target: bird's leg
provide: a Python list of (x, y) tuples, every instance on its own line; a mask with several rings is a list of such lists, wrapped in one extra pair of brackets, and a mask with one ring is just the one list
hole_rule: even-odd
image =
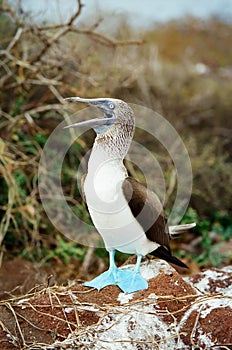
[(132, 293), (140, 290), (144, 290), (148, 288), (148, 282), (141, 276), (140, 271), (140, 266), (142, 258), (142, 255), (139, 254), (137, 257), (137, 261), (135, 266), (134, 271), (132, 271), (129, 278), (122, 279), (118, 284), (119, 287), (126, 293)]
[(119, 270), (116, 265), (115, 262), (114, 258), (115, 254), (115, 250), (110, 250), (109, 253), (109, 259), (110, 257), (109, 265), (109, 269), (103, 273), (92, 280), (84, 283), (84, 286), (92, 287), (97, 289), (99, 290), (109, 285), (117, 285), (118, 281), (118, 272)]

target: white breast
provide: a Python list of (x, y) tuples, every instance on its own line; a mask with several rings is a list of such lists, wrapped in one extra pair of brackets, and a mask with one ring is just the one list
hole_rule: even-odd
[(84, 187), (87, 205), (93, 222), (96, 228), (101, 235), (104, 241), (107, 250), (116, 249), (122, 252), (132, 254), (140, 254), (145, 255), (157, 248), (159, 245), (148, 240), (141, 226), (134, 217), (122, 192), (122, 183), (127, 175), (126, 170), (121, 161), (113, 160), (107, 160), (95, 166), (91, 166), (91, 160), (90, 163), (89, 170), (85, 180)]

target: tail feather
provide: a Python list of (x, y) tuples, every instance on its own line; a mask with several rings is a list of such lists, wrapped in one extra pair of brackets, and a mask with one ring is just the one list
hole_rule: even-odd
[(182, 234), (189, 231), (191, 229), (195, 227), (196, 225), (196, 223), (192, 223), (188, 224), (185, 224), (173, 226), (169, 226), (169, 233), (171, 238), (174, 239), (178, 237)]
[(150, 253), (152, 255), (159, 258), (164, 260), (175, 265), (185, 268), (188, 268), (188, 266), (171, 254), (171, 252), (162, 246), (161, 246), (157, 248), (157, 249)]

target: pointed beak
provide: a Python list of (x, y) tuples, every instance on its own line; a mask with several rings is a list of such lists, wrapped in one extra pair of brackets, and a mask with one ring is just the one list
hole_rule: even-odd
[(95, 118), (97, 119), (93, 119), (85, 121), (72, 124), (64, 127), (64, 129), (79, 127), (83, 127), (86, 126), (90, 128), (95, 128), (106, 124), (106, 119), (104, 118)]
[(80, 102), (85, 103), (91, 105), (96, 105), (103, 100), (105, 99), (97, 98), (89, 99), (85, 98), (75, 97), (68, 97), (70, 98), (66, 98), (63, 100), (70, 102)]
[[(87, 126), (87, 127), (95, 129), (104, 125), (110, 125), (111, 123), (110, 119), (106, 117), (108, 116), (104, 113), (105, 117), (92, 119), (72, 124), (64, 127), (64, 129)], [(72, 103), (73, 102), (78, 102), (85, 103), (91, 106), (94, 106), (104, 111), (105, 110), (105, 106), (104, 105), (105, 99), (99, 98), (93, 99), (89, 99), (77, 97), (72, 97), (68, 98), (65, 98), (64, 100)]]

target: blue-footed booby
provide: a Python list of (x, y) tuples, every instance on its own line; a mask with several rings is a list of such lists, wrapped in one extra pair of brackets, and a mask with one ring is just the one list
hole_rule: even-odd
[[(88, 163), (88, 170), (83, 180), (83, 190), (87, 206), (94, 225), (102, 237), (106, 248), (109, 253), (110, 263), (109, 269), (91, 281), (83, 285), (95, 288), (99, 290), (109, 285), (117, 285), (126, 293), (130, 293), (148, 288), (148, 282), (140, 275), (140, 264), (143, 256), (150, 254), (174, 264), (186, 268), (184, 263), (172, 255), (169, 242), (171, 237), (196, 225), (195, 224), (183, 225), (168, 227), (162, 204), (156, 194), (128, 175), (123, 161), (127, 153), (134, 134), (135, 127), (134, 114), (129, 105), (122, 100), (110, 98), (100, 98), (88, 99), (75, 97), (65, 99), (70, 102), (82, 102), (100, 109), (103, 113), (103, 117), (80, 122), (64, 127), (69, 128), (87, 126), (93, 129), (96, 133), (96, 137)], [(138, 255), (134, 271), (118, 268), (114, 260), (115, 250), (125, 253)]]

